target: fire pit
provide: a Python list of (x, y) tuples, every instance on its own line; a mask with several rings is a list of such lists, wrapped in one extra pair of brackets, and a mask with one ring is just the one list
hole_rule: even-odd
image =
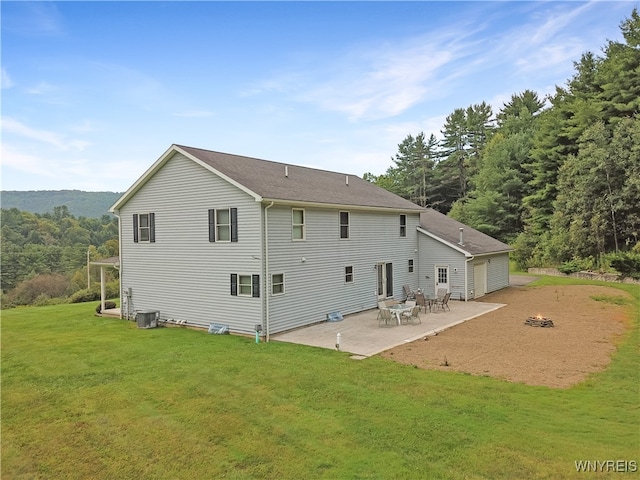
[(552, 320), (541, 316), (542, 315), (537, 315), (537, 316), (526, 319), (524, 323), (527, 325), (537, 327), (553, 327), (554, 325)]

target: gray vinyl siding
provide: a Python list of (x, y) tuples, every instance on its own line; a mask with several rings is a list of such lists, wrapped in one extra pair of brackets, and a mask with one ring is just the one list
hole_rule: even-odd
[[(394, 298), (402, 298), (402, 285), (406, 283), (417, 285), (417, 235), (416, 228), (419, 222), (419, 215), (407, 214), (407, 237), (400, 237), (399, 213), (379, 213), (347, 209), (350, 214), (350, 239), (340, 239), (339, 220), (340, 209), (305, 208), (306, 241), (292, 241), (291, 206), (275, 206), (268, 210), (268, 225), (269, 270), (271, 274), (285, 273), (285, 294), (269, 297), (270, 332), (275, 333), (310, 324), (325, 321), (327, 312), (340, 311), (343, 315), (377, 307), (377, 272), (375, 265), (379, 262), (393, 263)], [(345, 283), (345, 266), (353, 266), (354, 283)], [(408, 274), (408, 261), (412, 257), (415, 263), (414, 273)]]
[[(233, 333), (251, 333), (262, 317), (264, 291), (259, 298), (230, 295), (230, 277), (232, 273), (252, 275), (259, 274), (262, 280), (261, 206), (249, 195), (180, 154), (175, 154), (119, 211), (121, 226), (121, 288), (132, 288), (132, 310), (160, 309), (162, 319), (186, 320), (193, 322), (228, 324)], [(208, 242), (208, 208), (238, 208), (238, 243)], [(134, 243), (132, 219), (133, 213), (155, 213), (155, 243)]]
[(487, 293), (489, 293), (509, 286), (509, 256), (507, 252), (503, 254), (499, 254), (486, 257), (488, 262), (487, 267)]
[(419, 234), (420, 270), (420, 287), (428, 294), (435, 294), (435, 265), (449, 266), (449, 289), (453, 299), (464, 299), (465, 279), (465, 268), (466, 258), (464, 254), (424, 234)]

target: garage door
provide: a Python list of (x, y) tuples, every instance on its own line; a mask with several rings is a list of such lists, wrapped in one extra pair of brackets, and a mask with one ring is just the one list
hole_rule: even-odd
[(482, 262), (474, 264), (474, 298), (479, 298), (486, 294), (487, 277), (487, 273), (486, 262)]

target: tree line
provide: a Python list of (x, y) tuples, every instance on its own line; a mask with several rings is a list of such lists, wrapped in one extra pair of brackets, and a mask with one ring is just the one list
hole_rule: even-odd
[[(1, 235), (2, 247), (0, 252), (2, 268), (0, 279), (2, 291), (2, 301), (3, 307), (22, 304), (45, 303), (53, 298), (66, 297), (88, 289), (87, 283), (93, 282), (94, 291), (92, 294), (85, 292), (83, 298), (92, 299), (98, 294), (98, 268), (90, 269), (91, 278), (87, 275), (87, 259), (93, 261), (119, 255), (117, 218), (110, 215), (104, 215), (100, 218), (76, 217), (70, 214), (66, 206), (53, 207), (52, 212), (41, 214), (22, 211), (15, 208), (1, 210)], [(107, 273), (107, 280), (117, 279), (117, 271), (111, 269)]]
[(514, 94), (495, 115), (489, 105), (484, 102), (457, 109), (446, 117), (441, 139), (421, 133), (407, 136), (399, 145), (391, 165), (383, 175), (365, 174), (365, 178), (420, 205), (433, 208), (513, 246), (515, 250), (513, 257), (521, 268), (572, 264), (577, 268), (602, 268), (606, 261), (634, 250), (639, 257), (638, 234), (640, 230), (640, 17), (636, 8), (620, 23), (623, 41), (607, 41), (600, 56), (587, 51), (574, 65), (574, 73), (564, 86), (556, 86), (555, 93), (543, 98), (530, 89)]

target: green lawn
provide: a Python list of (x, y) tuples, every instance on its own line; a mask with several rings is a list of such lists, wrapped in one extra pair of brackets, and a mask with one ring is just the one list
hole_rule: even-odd
[[(567, 391), (536, 387), (452, 372), (426, 371), (376, 358), (354, 361), (346, 353), (276, 342), (256, 344), (253, 338), (210, 335), (205, 332), (177, 328), (137, 329), (135, 323), (93, 316), (96, 303), (6, 310), (2, 312), (2, 479), (245, 479), (256, 478), (279, 479), (425, 479), (636, 478), (637, 473), (603, 473), (577, 473), (576, 460), (639, 462), (640, 449), (639, 287), (617, 286), (634, 294), (633, 316), (634, 328), (623, 340), (608, 370)], [(567, 279), (546, 277), (543, 282), (563, 285)]]

